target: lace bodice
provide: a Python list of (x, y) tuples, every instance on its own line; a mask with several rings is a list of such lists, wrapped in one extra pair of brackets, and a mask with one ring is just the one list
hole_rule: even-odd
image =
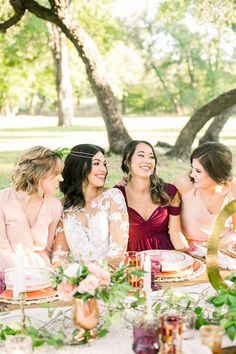
[(72, 207), (64, 211), (63, 218), (59, 225), (57, 232), (64, 232), (69, 248), (74, 257), (81, 257), (85, 259), (94, 259), (107, 257), (112, 258), (122, 257), (123, 254), (126, 249), (128, 237), (128, 216), (124, 198), (121, 192), (117, 189), (113, 188), (114, 189), (108, 189), (101, 193), (98, 197), (94, 198), (86, 208)]

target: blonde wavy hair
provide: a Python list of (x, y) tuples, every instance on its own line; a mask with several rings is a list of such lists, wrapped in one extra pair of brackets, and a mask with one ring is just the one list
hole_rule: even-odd
[(17, 191), (21, 190), (26, 192), (30, 195), (38, 193), (39, 180), (49, 175), (57, 175), (61, 173), (64, 166), (60, 156), (55, 152), (45, 147), (41, 146), (34, 146), (23, 153), (18, 164), (13, 171), (12, 178), (14, 186)]

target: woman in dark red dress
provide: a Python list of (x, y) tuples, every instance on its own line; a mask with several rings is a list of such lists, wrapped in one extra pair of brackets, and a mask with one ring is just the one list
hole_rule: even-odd
[(127, 184), (124, 186), (115, 186), (122, 191), (125, 198), (128, 210), (130, 227), (129, 228), (129, 239), (127, 249), (129, 251), (139, 251), (151, 249), (182, 249), (189, 246), (181, 230), (180, 221), (180, 200), (177, 188), (173, 185), (165, 182), (157, 176), (156, 171), (157, 160), (154, 149), (151, 144), (145, 141), (139, 141), (135, 140), (127, 144), (124, 150), (121, 168), (127, 177)]

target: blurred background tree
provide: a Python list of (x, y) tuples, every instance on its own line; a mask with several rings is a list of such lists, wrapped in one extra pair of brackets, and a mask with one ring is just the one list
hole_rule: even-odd
[[(235, 3), (231, 0), (194, 0), (190, 1), (184, 0), (139, 0), (131, 15), (127, 13), (128, 2), (120, 0), (71, 0), (70, 4), (75, 19), (95, 43), (100, 53), (106, 73), (107, 82), (120, 106), (123, 114), (157, 115), (161, 114), (192, 115), (204, 106), (220, 96), (235, 89), (236, 69), (235, 63), (236, 45)], [(0, 56), (0, 108), (2, 116), (20, 113), (35, 114), (54, 114), (60, 110), (58, 89), (56, 85), (54, 65), (49, 48), (48, 30), (44, 22), (28, 13), (17, 26), (11, 27), (6, 35), (0, 34), (1, 51)], [(99, 114), (98, 105), (94, 102), (92, 111), (86, 102), (93, 102), (95, 97), (82, 62), (77, 60), (78, 54), (71, 42), (65, 39), (64, 43), (68, 48), (68, 67), (71, 73), (71, 91), (73, 95), (68, 106), (74, 109), (75, 114)], [(228, 118), (235, 112), (234, 97), (231, 103), (222, 106), (222, 111), (213, 112), (195, 129), (192, 140), (194, 140), (198, 131), (210, 120), (212, 124), (201, 141), (212, 139), (218, 140), (220, 132)], [(0, 0), (0, 22), (7, 20), (11, 14), (10, 1)], [(49, 8), (54, 1), (38, 0), (38, 3)], [(180, 136), (181, 147), (185, 146), (186, 141)], [(176, 157), (184, 157), (177, 150), (175, 145)], [(108, 114), (110, 121), (110, 129), (113, 124), (112, 116)], [(69, 125), (62, 119), (60, 124)], [(126, 134), (124, 142), (130, 139)], [(110, 101), (103, 97), (102, 101)], [(193, 141), (189, 141), (190, 148)], [(68, 110), (65, 116), (69, 116)]]

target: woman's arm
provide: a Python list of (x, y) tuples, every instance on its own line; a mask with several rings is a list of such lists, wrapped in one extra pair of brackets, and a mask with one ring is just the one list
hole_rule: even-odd
[[(232, 195), (236, 201), (236, 181), (235, 177), (231, 183), (230, 181), (230, 188)], [(235, 230), (236, 230), (236, 214), (235, 212), (232, 216), (233, 225)]]
[(129, 227), (128, 216), (127, 210), (124, 198), (122, 192), (117, 189), (112, 189), (110, 192), (110, 198), (109, 221), (109, 244), (108, 259), (108, 263), (112, 266), (118, 266), (123, 259), (127, 247)]
[(59, 199), (54, 199), (52, 206), (51, 204), (52, 212), (52, 218), (51, 222), (48, 227), (48, 236), (47, 247), (47, 251), (50, 257), (53, 250), (53, 245), (58, 224), (62, 216), (63, 208), (62, 210), (62, 205)]
[(186, 193), (193, 188), (193, 183), (191, 182), (188, 174), (183, 174), (185, 175), (180, 175), (176, 177), (173, 183), (176, 187), (181, 195), (182, 195)]
[[(171, 215), (170, 213), (169, 218), (169, 222), (168, 226), (170, 238), (173, 245), (175, 249), (181, 249), (188, 248), (189, 246), (187, 241), (185, 237), (182, 232), (180, 217), (180, 215)], [(177, 192), (174, 198), (171, 203), (171, 207), (175, 207), (178, 208), (180, 207), (181, 201), (179, 193)]]
[(53, 266), (57, 266), (67, 261), (68, 253), (69, 253), (69, 249), (64, 232), (62, 219), (61, 219), (58, 224), (56, 230), (55, 237), (53, 245), (53, 249), (52, 264)]
[(183, 233), (182, 232), (181, 226), (180, 217), (179, 215), (170, 215), (169, 220), (169, 232), (171, 241), (175, 249), (182, 249), (189, 248), (188, 242), (187, 241)]
[(13, 267), (14, 266), (14, 262), (15, 254), (10, 244), (7, 234), (5, 219), (4, 213), (2, 209), (0, 209), (0, 268), (4, 269)]

